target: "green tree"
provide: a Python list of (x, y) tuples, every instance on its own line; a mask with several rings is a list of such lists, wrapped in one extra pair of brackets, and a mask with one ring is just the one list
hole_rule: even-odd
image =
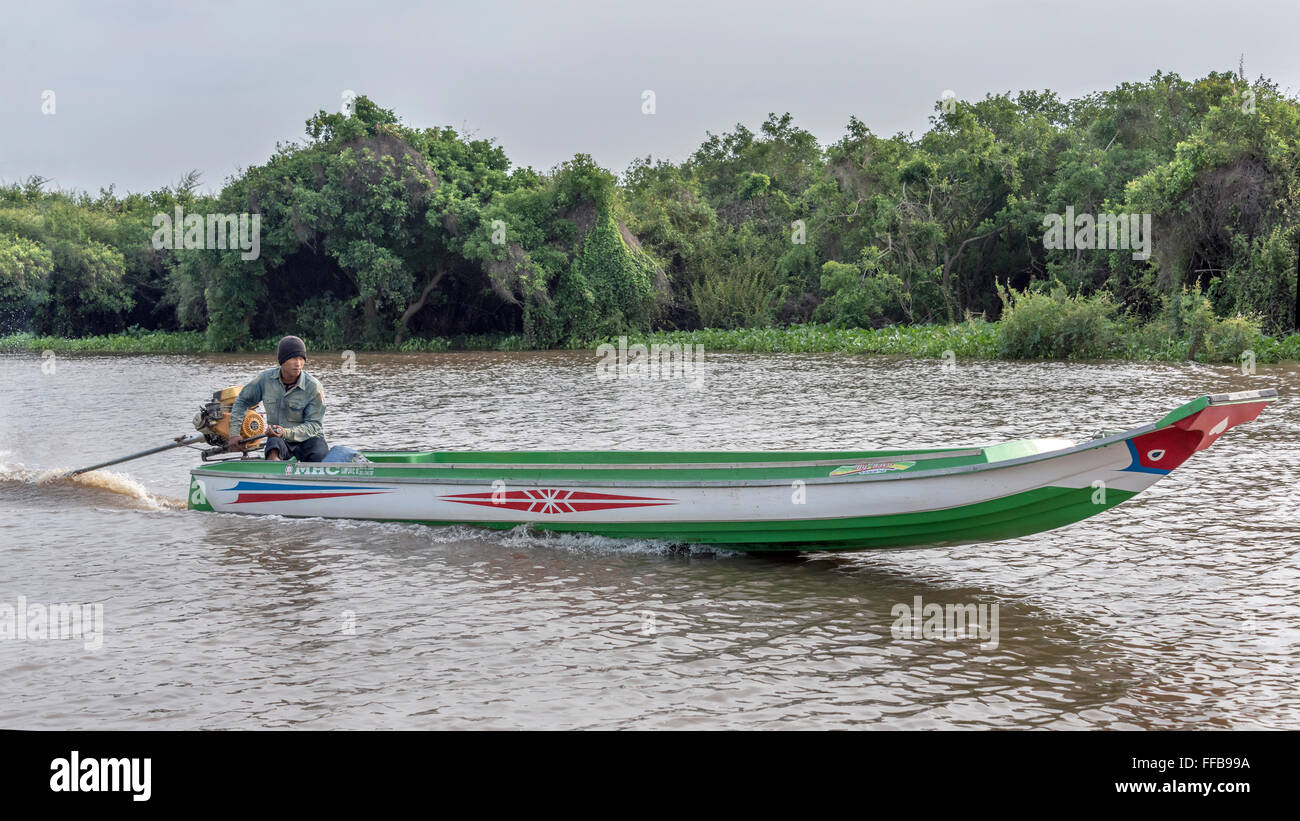
[(33, 312), (45, 299), (47, 283), (54, 266), (52, 254), (36, 241), (16, 236), (0, 235), (0, 332), (6, 333), (29, 330)]

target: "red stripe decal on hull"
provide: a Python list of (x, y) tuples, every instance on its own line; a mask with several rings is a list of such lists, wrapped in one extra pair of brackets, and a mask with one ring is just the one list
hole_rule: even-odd
[(587, 512), (601, 510), (677, 504), (676, 500), (592, 492), (552, 489), (501, 491), (450, 495), (441, 497), (443, 501), (481, 506), (502, 508), (515, 511), (549, 514)]
[(320, 499), (351, 496), (365, 496), (388, 492), (381, 490), (376, 491), (317, 493), (242, 493), (230, 504), (249, 503), (256, 503), (278, 501), (291, 501), (313, 499)]

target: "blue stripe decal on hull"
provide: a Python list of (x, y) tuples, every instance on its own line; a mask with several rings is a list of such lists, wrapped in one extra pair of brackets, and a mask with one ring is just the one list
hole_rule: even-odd
[(292, 491), (309, 490), (330, 491), (363, 490), (378, 490), (384, 488), (378, 488), (372, 485), (368, 486), (342, 486), (329, 483), (297, 484), (286, 484), (271, 482), (265, 482), (241, 480), (234, 486), (226, 490), (233, 491), (245, 490), (270, 491)]

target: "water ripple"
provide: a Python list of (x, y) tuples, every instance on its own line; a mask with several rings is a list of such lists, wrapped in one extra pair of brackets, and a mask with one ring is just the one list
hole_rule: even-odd
[[(0, 662), (10, 695), (0, 706), (0, 726), (24, 728), (830, 728), (1300, 728), (1295, 672), (1300, 652), (1300, 426), (1295, 365), (1262, 368), (1252, 377), (1218, 366), (1115, 363), (962, 363), (950, 373), (931, 362), (888, 357), (711, 355), (702, 389), (680, 382), (599, 381), (588, 352), (359, 356), (354, 374), (324, 356), (310, 364), (327, 386), (331, 441), (365, 447), (707, 449), (858, 448), (982, 444), (1031, 435), (1080, 437), (1151, 421), (1196, 394), (1280, 386), (1284, 398), (1134, 501), (1065, 529), (992, 544), (777, 558), (569, 534), (193, 513), (179, 509), (193, 453), (167, 452), (74, 481), (48, 481), (48, 472), (125, 453), (118, 412), (94, 426), (77, 397), (108, 396), (140, 426), (139, 448), (183, 432), (198, 401), (264, 365), (252, 357), (71, 357), (50, 377), (33, 357), (0, 355), (0, 602), (83, 603), (103, 606), (103, 646), (87, 649), (80, 640), (0, 640)], [(897, 637), (895, 609), (923, 603), (997, 606), (998, 639)], [(32, 437), (21, 426), (38, 407), (47, 436)]]

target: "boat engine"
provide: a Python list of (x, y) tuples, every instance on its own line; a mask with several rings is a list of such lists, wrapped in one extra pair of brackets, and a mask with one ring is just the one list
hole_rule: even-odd
[[(202, 452), (204, 459), (226, 452), (229, 442), (230, 411), (243, 386), (236, 385), (213, 393), (211, 401), (201, 406), (194, 419), (194, 426), (213, 447)], [(246, 439), (266, 434), (267, 426), (264, 416), (251, 408), (245, 415), (239, 433), (240, 437)]]

